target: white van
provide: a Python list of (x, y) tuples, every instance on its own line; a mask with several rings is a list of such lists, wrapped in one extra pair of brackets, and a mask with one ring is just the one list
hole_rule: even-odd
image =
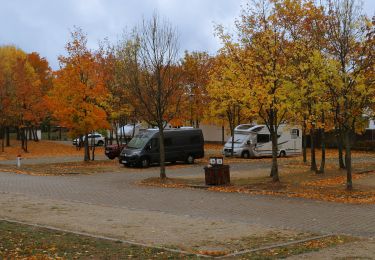
[[(272, 156), (272, 143), (270, 133), (268, 129), (265, 125), (248, 124), (244, 124), (236, 127), (234, 130), (233, 156), (246, 158), (253, 157)], [(298, 155), (302, 153), (302, 139), (300, 127), (281, 124), (278, 129), (278, 155), (281, 156)], [(224, 146), (223, 151), (223, 156), (231, 156), (232, 148), (232, 137), (230, 137)]]

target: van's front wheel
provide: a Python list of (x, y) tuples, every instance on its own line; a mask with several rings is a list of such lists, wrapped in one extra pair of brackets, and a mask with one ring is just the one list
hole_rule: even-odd
[(140, 163), (142, 168), (148, 168), (150, 164), (150, 162), (148, 158), (144, 157), (141, 159), (141, 163)]
[(186, 163), (189, 164), (194, 164), (195, 159), (192, 155), (188, 155), (186, 159)]

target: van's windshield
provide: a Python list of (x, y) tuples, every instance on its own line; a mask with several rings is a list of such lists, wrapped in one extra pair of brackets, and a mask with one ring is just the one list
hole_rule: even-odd
[[(234, 143), (242, 143), (247, 139), (248, 135), (236, 134), (234, 136)], [(228, 143), (232, 143), (232, 137), (230, 137), (227, 142)]]
[(131, 139), (132, 140), (128, 143), (127, 148), (134, 149), (140, 149), (144, 147), (150, 139), (150, 135), (146, 134), (140, 134), (138, 135)]

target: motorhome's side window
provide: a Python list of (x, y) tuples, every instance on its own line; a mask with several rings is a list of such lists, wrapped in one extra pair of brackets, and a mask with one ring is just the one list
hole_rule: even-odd
[(191, 136), (190, 139), (190, 143), (193, 144), (199, 144), (201, 139), (202, 138), (198, 135), (194, 135), (196, 136)]
[(265, 143), (270, 141), (270, 135), (268, 134), (258, 134), (257, 137), (257, 143)]
[(291, 138), (293, 139), (297, 139), (295, 138), (299, 137), (299, 129), (292, 129), (291, 132)]
[(167, 146), (171, 146), (172, 144), (172, 139), (170, 138), (165, 138), (164, 140), (164, 144), (167, 148)]

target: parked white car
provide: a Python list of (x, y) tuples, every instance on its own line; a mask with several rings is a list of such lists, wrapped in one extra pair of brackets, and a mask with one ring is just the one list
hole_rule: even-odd
[[(93, 145), (98, 146), (103, 146), (105, 142), (105, 137), (102, 135), (98, 133), (88, 134), (88, 140), (89, 146)], [(79, 146), (80, 144), (80, 140), (82, 140), (78, 137), (73, 140), (73, 145)], [(83, 136), (82, 139), (83, 143), (85, 140), (85, 136)]]

